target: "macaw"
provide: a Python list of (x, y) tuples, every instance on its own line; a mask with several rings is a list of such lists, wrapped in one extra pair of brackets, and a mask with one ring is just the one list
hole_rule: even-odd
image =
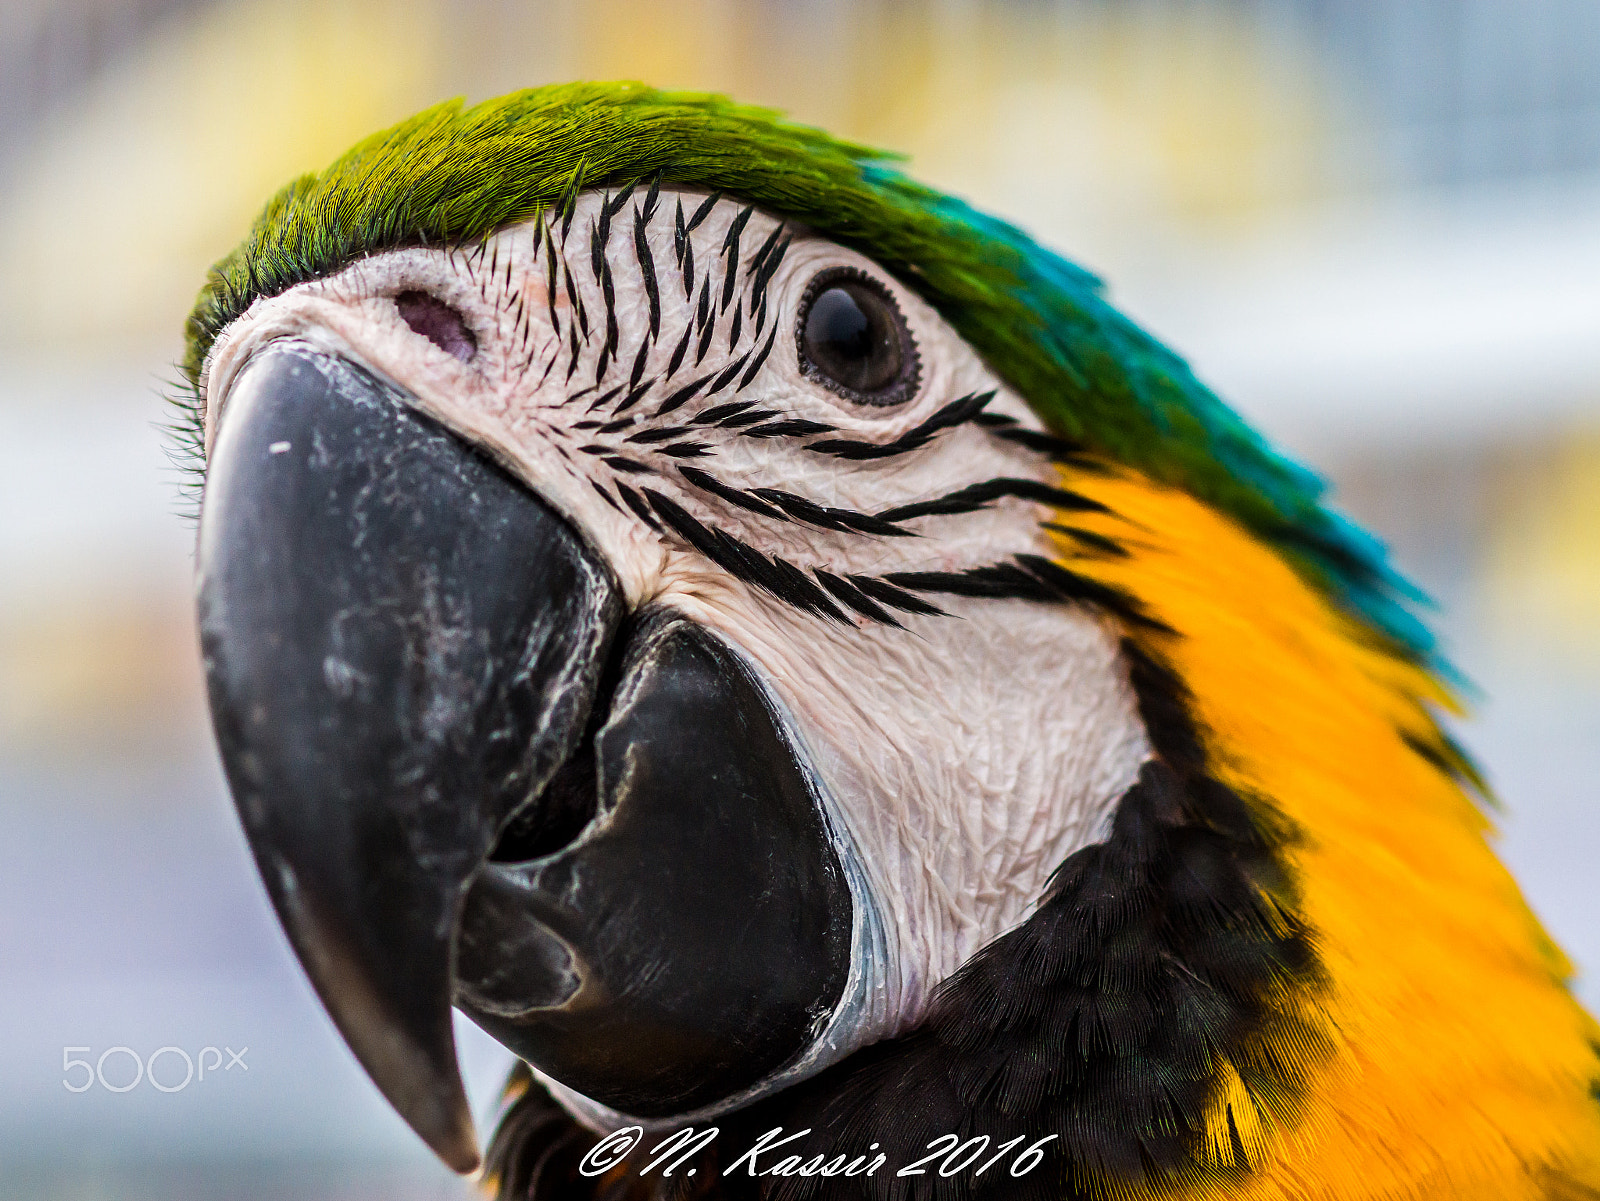
[[(1600, 1031), (1570, 992), (1571, 971), (1488, 846), (1482, 781), (1440, 723), (1460, 686), (1380, 544), (1322, 504), (1320, 479), (1277, 454), (1170, 351), (1107, 303), (1100, 281), (1005, 223), (909, 179), (884, 155), (724, 98), (578, 83), (427, 109), (286, 186), (209, 276), (187, 326), (183, 436), (204, 479), (196, 561), (199, 625), (216, 737), (240, 818), (276, 913), (325, 1007), (377, 1087), (442, 1159), (506, 1197), (1560, 1199), (1600, 1198)], [(452, 1042), (455, 1006), (518, 1056), (499, 1129), (482, 1161)], [(675, 1165), (646, 1161), (674, 1137)]]

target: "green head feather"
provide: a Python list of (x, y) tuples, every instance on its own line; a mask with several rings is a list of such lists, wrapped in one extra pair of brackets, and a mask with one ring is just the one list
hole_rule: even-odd
[(362, 141), (325, 170), (293, 180), (272, 199), (242, 243), (214, 267), (188, 321), (185, 372), (192, 386), (217, 334), (257, 299), (334, 272), (367, 254), (403, 246), (471, 243), (502, 227), (560, 207), (580, 188), (624, 185), (658, 177), (667, 185), (724, 192), (873, 257), (926, 299), (1034, 409), (1051, 429), (1208, 502), (1249, 527), (1395, 651), (1440, 669), (1431, 633), (1407, 606), (1422, 597), (1389, 567), (1382, 544), (1321, 505), (1322, 480), (1275, 452), (1191, 373), (1184, 361), (1105, 302), (1099, 279), (1041, 247), (1020, 230), (903, 176), (883, 153), (787, 122), (778, 114), (709, 95), (665, 93), (636, 84), (583, 83), (531, 89), (473, 106), (443, 103)]

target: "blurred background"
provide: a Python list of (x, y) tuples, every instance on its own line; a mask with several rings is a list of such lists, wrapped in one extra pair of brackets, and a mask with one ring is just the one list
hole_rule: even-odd
[[(474, 98), (569, 77), (638, 78), (666, 86), (722, 90), (912, 156), (915, 173), (1015, 220), (1110, 280), (1115, 300), (1186, 354), (1204, 377), (1278, 442), (1330, 475), (1339, 505), (1391, 542), (1400, 565), (1440, 602), (1439, 622), (1456, 661), (1481, 688), (1475, 719), (1462, 728), (1505, 803), (1501, 844), (1536, 908), (1585, 971), (1585, 997), (1600, 1006), (1600, 5), (1593, 0), (0, 0), (0, 1195), (69, 1198), (455, 1199), (467, 1194), (437, 1167), (365, 1081), (303, 982), (271, 918), (237, 829), (208, 735), (190, 616), (192, 522), (163, 453), (163, 386), (174, 377), (184, 316), (207, 266), (241, 235), (265, 196), (295, 173), (319, 167), (360, 135), (455, 94)], [(143, 1080), (126, 1092), (72, 1091), (85, 1069), (63, 1069), (66, 1055), (95, 1062), (111, 1047), (149, 1057), (161, 1047), (156, 1081), (173, 1089), (185, 1072), (180, 1053), (246, 1048), (241, 1062), (166, 1093)], [(481, 1035), (462, 1033), (473, 1098), (490, 1110), (505, 1060)], [(100, 1064), (115, 1086), (134, 1080), (133, 1059), (117, 1051)]]

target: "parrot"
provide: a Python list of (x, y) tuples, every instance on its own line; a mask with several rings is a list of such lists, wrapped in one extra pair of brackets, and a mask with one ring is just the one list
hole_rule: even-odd
[[(286, 185), (208, 276), (187, 324), (177, 431), (199, 485), (197, 625), (215, 737), (241, 824), (275, 914), (320, 1001), (375, 1086), (438, 1157), (498, 1198), (1340, 1200), (1600, 1200), (1600, 1029), (1573, 994), (1574, 971), (1491, 848), (1493, 795), (1447, 725), (1467, 692), (1382, 543), (1330, 507), (1322, 478), (1277, 452), (1158, 339), (1111, 305), (1102, 281), (1006, 222), (911, 178), (900, 158), (719, 95), (576, 82), (427, 108)], [(456, 1057), (455, 1009), (516, 1057), (492, 1137), (482, 1151)]]

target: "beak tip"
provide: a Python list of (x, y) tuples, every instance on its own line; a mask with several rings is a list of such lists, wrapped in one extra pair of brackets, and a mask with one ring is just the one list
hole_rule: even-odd
[(468, 1175), (480, 1167), (481, 1159), (473, 1116), (452, 1057), (449, 1068), (415, 1062), (395, 1072), (395, 1064), (367, 1060), (362, 1064), (386, 1098), (412, 1129), (446, 1165), (459, 1174)]
[(466, 1129), (440, 1133), (442, 1137), (428, 1140), (430, 1147), (443, 1162), (459, 1175), (468, 1176), (476, 1174), (482, 1166), (482, 1158), (477, 1145), (476, 1136), (469, 1122)]
[[(330, 1018), (372, 1081), (414, 1132), (452, 1169), (466, 1176), (482, 1164), (472, 1114), (459, 1071), (449, 1001), (449, 940), (411, 946), (407, 974), (394, 964), (390, 973), (374, 972), (371, 958), (352, 942), (361, 935), (333, 918), (326, 904), (284, 865), (277, 873), (263, 869), (263, 877), (279, 885), (272, 895), (287, 933)], [(431, 919), (420, 924), (426, 929), (438, 925)]]
[(459, 1174), (468, 1176), (480, 1167), (482, 1161), (471, 1111), (457, 1076), (450, 1088), (442, 1081), (436, 1081), (436, 1087), (425, 1093), (412, 1092), (408, 1097), (387, 1089), (382, 1090), (411, 1128), (446, 1165)]
[(362, 1037), (370, 1031), (361, 1025), (361, 1018), (345, 1013), (337, 1023), (365, 1070), (391, 1105), (440, 1159), (460, 1175), (470, 1174), (480, 1166), (481, 1158), (471, 1109), (456, 1065), (453, 1042), (447, 1035), (420, 1045), (402, 1036), (396, 1039), (397, 1029), (386, 1021), (379, 1025), (376, 1040)]

